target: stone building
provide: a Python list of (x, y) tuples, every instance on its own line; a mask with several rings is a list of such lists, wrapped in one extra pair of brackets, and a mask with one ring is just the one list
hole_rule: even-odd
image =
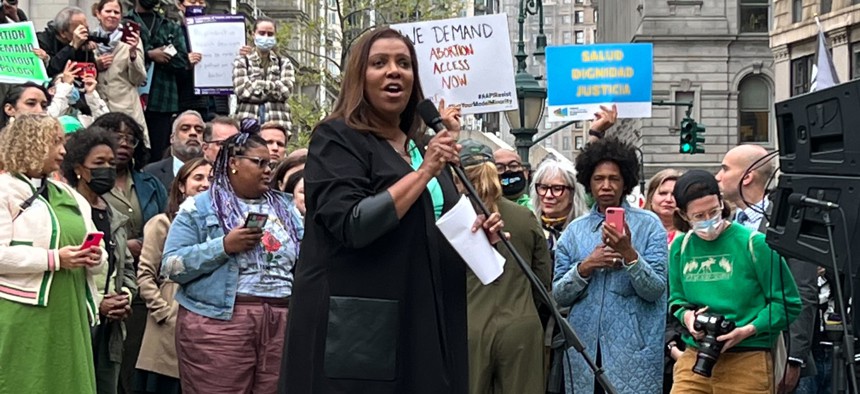
[(683, 107), (653, 106), (652, 118), (623, 121), (620, 129), (640, 134), (647, 177), (664, 168), (700, 168), (716, 172), (726, 151), (741, 143), (756, 143), (773, 150), (776, 144), (773, 109), (775, 83), (772, 54), (769, 47), (769, 0), (631, 0), (627, 1), (597, 0), (597, 10), (600, 15), (597, 31), (598, 42), (649, 42), (654, 44), (654, 67), (653, 100), (678, 101), (693, 101), (692, 117), (707, 128), (704, 154), (684, 155), (679, 154), (679, 125), (684, 116)]

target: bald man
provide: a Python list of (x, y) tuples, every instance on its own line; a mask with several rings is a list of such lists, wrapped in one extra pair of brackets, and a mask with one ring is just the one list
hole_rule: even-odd
[(515, 151), (507, 149), (499, 149), (494, 152), (494, 159), (500, 178), (503, 194), (507, 199), (527, 208), (532, 209), (530, 197), (528, 193), (529, 172), (522, 162), (521, 158)]
[[(766, 195), (767, 181), (775, 170), (775, 160), (759, 161), (769, 153), (760, 145), (741, 145), (732, 149), (724, 156), (719, 173), (716, 176), (725, 199), (737, 205), (739, 209), (735, 221), (751, 229), (766, 232), (767, 224), (762, 213), (768, 210), (770, 202)], [(791, 325), (786, 340), (790, 342), (788, 346), (789, 353), (783, 381), (778, 382), (780, 393), (790, 393), (794, 391), (800, 377), (814, 376), (816, 372), (811, 350), (818, 300), (817, 266), (811, 263), (801, 261), (785, 256), (798, 288), (802, 302), (802, 312)], [(757, 162), (757, 166), (745, 176), (748, 169)], [(778, 365), (774, 370), (780, 370)]]
[(769, 208), (769, 201), (765, 198), (767, 182), (775, 169), (775, 162), (772, 158), (766, 161), (758, 163), (756, 167), (745, 176), (745, 174), (750, 167), (769, 153), (764, 148), (758, 145), (741, 145), (732, 149), (725, 155), (721, 164), (721, 169), (716, 176), (725, 199), (736, 205), (739, 209), (736, 219), (738, 223), (754, 230), (759, 229), (763, 216), (762, 212)]

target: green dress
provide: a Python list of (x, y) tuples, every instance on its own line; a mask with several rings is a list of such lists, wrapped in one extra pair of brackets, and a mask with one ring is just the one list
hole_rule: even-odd
[[(86, 304), (87, 298), (86, 272), (84, 267), (72, 270), (62, 269), (54, 273), (49, 301), (46, 307), (33, 306), (0, 299), (0, 393), (18, 394), (23, 393), (95, 393), (96, 389), (90, 326)], [(59, 222), (59, 246), (80, 245), (87, 233), (86, 226), (74, 196), (51, 184), (48, 188), (49, 202)]]

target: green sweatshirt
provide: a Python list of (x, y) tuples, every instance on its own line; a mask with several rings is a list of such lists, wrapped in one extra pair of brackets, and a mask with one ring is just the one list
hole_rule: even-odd
[[(756, 334), (739, 343), (736, 347), (770, 349), (781, 331), (785, 330), (801, 311), (801, 302), (795, 282), (785, 261), (765, 243), (765, 235), (748, 229), (733, 222), (715, 241), (706, 241), (693, 234), (677, 237), (670, 247), (669, 269), (670, 309), (684, 325), (683, 315), (687, 307), (709, 307), (708, 312), (723, 315), (740, 327), (751, 323), (756, 328)], [(683, 339), (688, 345), (696, 347), (695, 340), (688, 334), (684, 334)], [(689, 238), (683, 252), (682, 248), (685, 238)]]

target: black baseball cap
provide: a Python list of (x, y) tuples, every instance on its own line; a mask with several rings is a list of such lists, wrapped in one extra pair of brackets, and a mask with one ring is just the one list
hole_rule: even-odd
[[(691, 170), (686, 172), (677, 179), (673, 192), (677, 208), (685, 210), (688, 203), (694, 200), (711, 195), (716, 195), (721, 198), (721, 194), (718, 183), (714, 175), (704, 170)], [(692, 185), (703, 185), (702, 189), (698, 190), (694, 193), (690, 194), (688, 191)]]

